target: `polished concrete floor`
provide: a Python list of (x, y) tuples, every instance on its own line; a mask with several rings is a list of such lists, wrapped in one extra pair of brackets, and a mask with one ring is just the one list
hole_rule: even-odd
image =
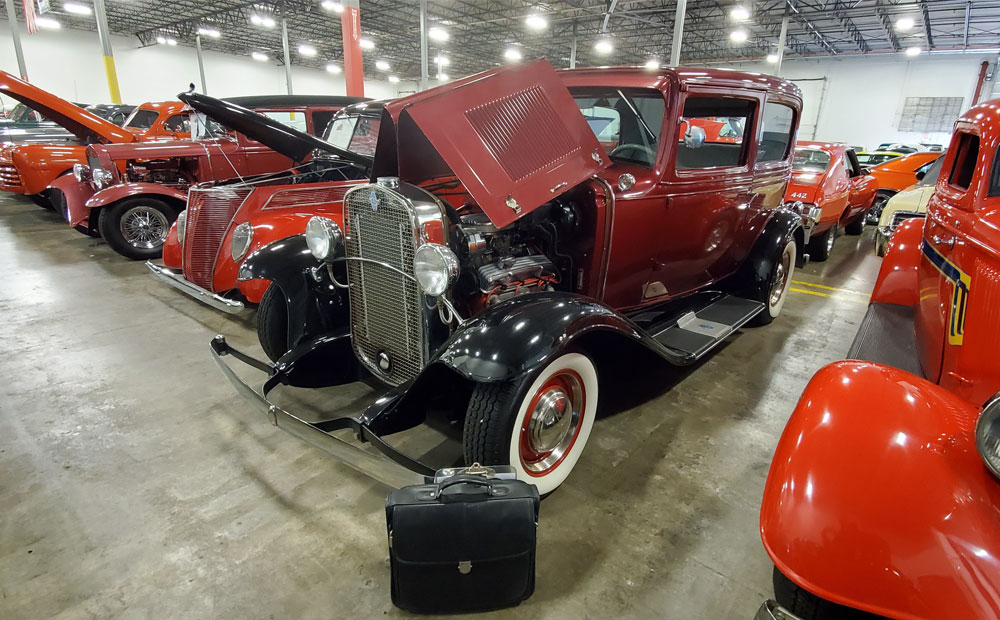
[[(388, 489), (274, 428), (239, 399), (212, 362), (207, 343), (217, 332), (259, 354), (251, 321), (223, 315), (158, 284), (140, 263), (126, 261), (101, 242), (71, 231), (56, 215), (23, 200), (0, 199), (0, 500), (0, 619), (56, 618), (360, 618), (402, 615), (391, 605), (383, 504)], [(539, 528), (536, 594), (521, 607), (492, 615), (523, 618), (749, 618), (770, 591), (771, 567), (758, 535), (759, 502), (773, 449), (802, 389), (816, 369), (845, 355), (864, 310), (878, 267), (869, 234), (839, 238), (831, 260), (799, 270), (783, 316), (769, 327), (744, 330), (697, 368), (681, 373), (648, 360), (633, 360), (619, 370), (617, 397), (602, 398), (603, 415), (577, 468), (564, 487), (543, 502)], [(278, 396), (310, 412), (367, 396), (365, 387)], [(408, 449), (452, 454), (429, 432), (407, 440)]]

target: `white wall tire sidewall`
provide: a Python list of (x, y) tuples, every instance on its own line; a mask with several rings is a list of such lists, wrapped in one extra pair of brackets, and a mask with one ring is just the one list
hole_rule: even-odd
[(781, 254), (778, 259), (780, 261), (785, 252), (790, 248), (791, 258), (789, 269), (786, 279), (785, 285), (780, 299), (777, 304), (771, 306), (768, 296), (768, 306), (767, 310), (772, 318), (777, 318), (780, 314), (787, 298), (790, 290), (795, 269), (795, 265), (797, 258), (797, 249), (794, 240), (790, 240), (783, 249)]
[[(509, 463), (514, 469), (518, 479), (536, 485), (540, 494), (544, 495), (553, 491), (564, 482), (575, 466), (588, 441), (595, 420), (598, 398), (598, 381), (595, 366), (587, 356), (577, 353), (567, 353), (548, 364), (529, 387), (519, 405), (509, 440)], [(520, 456), (520, 431), (533, 396), (551, 376), (564, 369), (573, 370), (579, 375), (583, 383), (585, 398), (585, 406), (578, 436), (569, 451), (555, 469), (542, 476), (529, 475), (523, 467)]]

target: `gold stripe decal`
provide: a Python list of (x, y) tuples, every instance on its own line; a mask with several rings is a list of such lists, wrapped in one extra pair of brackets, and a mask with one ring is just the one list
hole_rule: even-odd
[(925, 241), (922, 244), (922, 253), (929, 261), (945, 278), (953, 284), (953, 291), (948, 332), (948, 343), (952, 345), (959, 345), (963, 344), (964, 326), (968, 297), (971, 286), (971, 277), (948, 259), (929, 243)]

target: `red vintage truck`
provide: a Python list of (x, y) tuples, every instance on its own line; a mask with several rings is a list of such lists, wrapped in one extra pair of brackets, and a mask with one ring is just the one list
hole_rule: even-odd
[[(191, 138), (191, 128), (187, 127), (189, 139), (113, 145), (90, 145), (86, 151), (86, 163), (75, 166), (73, 175), (60, 178), (52, 184), (56, 202), (71, 226), (84, 233), (101, 237), (120, 254), (133, 259), (149, 259), (159, 257), (170, 226), (186, 205), (188, 188), (199, 182), (244, 177), (285, 170), (300, 162), (251, 138), (240, 131), (211, 118), (201, 125), (202, 133)], [(261, 114), (283, 128), (298, 126), (309, 134), (322, 132), (334, 114), (345, 106), (362, 100), (356, 97), (300, 95), (274, 95), (219, 100), (224, 108), (234, 110), (234, 118), (241, 114)], [(186, 101), (191, 95), (183, 93), (177, 96)], [(308, 160), (310, 151), (300, 154)]]
[(803, 618), (886, 617), (905, 619), (1000, 618), (1000, 360), (996, 352), (1000, 337), (1000, 187), (997, 175), (1000, 132), (1000, 99), (974, 106), (959, 118), (924, 219), (907, 220), (896, 229), (881, 267), (866, 315), (846, 360), (821, 368), (806, 388), (779, 441), (764, 490), (760, 526), (765, 549), (774, 564), (775, 599), (762, 607), (757, 618), (783, 617), (781, 607)]
[(810, 240), (806, 249), (811, 260), (824, 261), (829, 257), (840, 229), (851, 235), (861, 234), (865, 226), (867, 212), (871, 208), (877, 192), (877, 181), (859, 164), (854, 150), (843, 144), (836, 143), (798, 141), (796, 145), (792, 165), (792, 174), (784, 197), (793, 209), (801, 212)]
[[(778, 316), (786, 298), (802, 233), (801, 217), (782, 206), (802, 100), (795, 84), (759, 74), (714, 70), (610, 68), (557, 71), (541, 59), (515, 67), (502, 67), (385, 104), (369, 183), (347, 190), (341, 217), (313, 216), (303, 234), (261, 247), (243, 261), (238, 280), (270, 279), (285, 305), (289, 351), (271, 366), (233, 348), (220, 336), (212, 341), (212, 352), (232, 384), (274, 422), (355, 467), (394, 485), (422, 479), (436, 469), (390, 446), (384, 437), (421, 425), (431, 408), (462, 429), (465, 461), (508, 465), (545, 494), (557, 488), (573, 470), (593, 429), (598, 403), (598, 378), (604, 366), (645, 348), (673, 364), (690, 365), (746, 324), (766, 324)], [(267, 401), (272, 387), (346, 384), (362, 379), (387, 389), (363, 414), (337, 410), (329, 420), (311, 423)], [(749, 129), (736, 141), (710, 141), (697, 119), (727, 118)], [(232, 356), (270, 374), (262, 390), (251, 389), (225, 361)], [(595, 108), (615, 119), (617, 134), (596, 136), (587, 120)], [(330, 433), (348, 428), (385, 458)]]

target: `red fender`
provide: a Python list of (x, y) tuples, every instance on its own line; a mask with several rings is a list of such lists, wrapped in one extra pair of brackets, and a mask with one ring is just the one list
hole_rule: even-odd
[(910, 306), (917, 305), (919, 297), (918, 273), (921, 257), (921, 246), (924, 218), (915, 218), (904, 221), (894, 232), (890, 240), (887, 251), (882, 263), (870, 301)]
[(57, 189), (61, 191), (66, 202), (68, 222), (71, 226), (84, 229), (88, 228), (90, 209), (85, 206), (87, 202), (94, 194), (94, 190), (88, 183), (79, 181), (71, 174), (63, 174), (50, 183), (46, 189)]
[(178, 239), (177, 225), (176, 220), (170, 227), (162, 249), (162, 260), (164, 265), (169, 268), (180, 269), (182, 266), (182, 247)]
[(936, 385), (900, 370), (868, 362), (841, 361), (822, 368), (807, 386), (779, 441), (765, 487), (761, 512), (761, 534), (765, 549), (779, 570), (800, 586), (826, 600), (893, 618), (1000, 618), (1000, 483), (984, 465), (976, 449), (974, 428), (981, 410)]
[(103, 189), (94, 194), (86, 203), (86, 207), (90, 209), (103, 207), (126, 198), (142, 195), (153, 195), (164, 196), (178, 200), (185, 204), (187, 200), (187, 193), (167, 186), (153, 183), (125, 183)]

